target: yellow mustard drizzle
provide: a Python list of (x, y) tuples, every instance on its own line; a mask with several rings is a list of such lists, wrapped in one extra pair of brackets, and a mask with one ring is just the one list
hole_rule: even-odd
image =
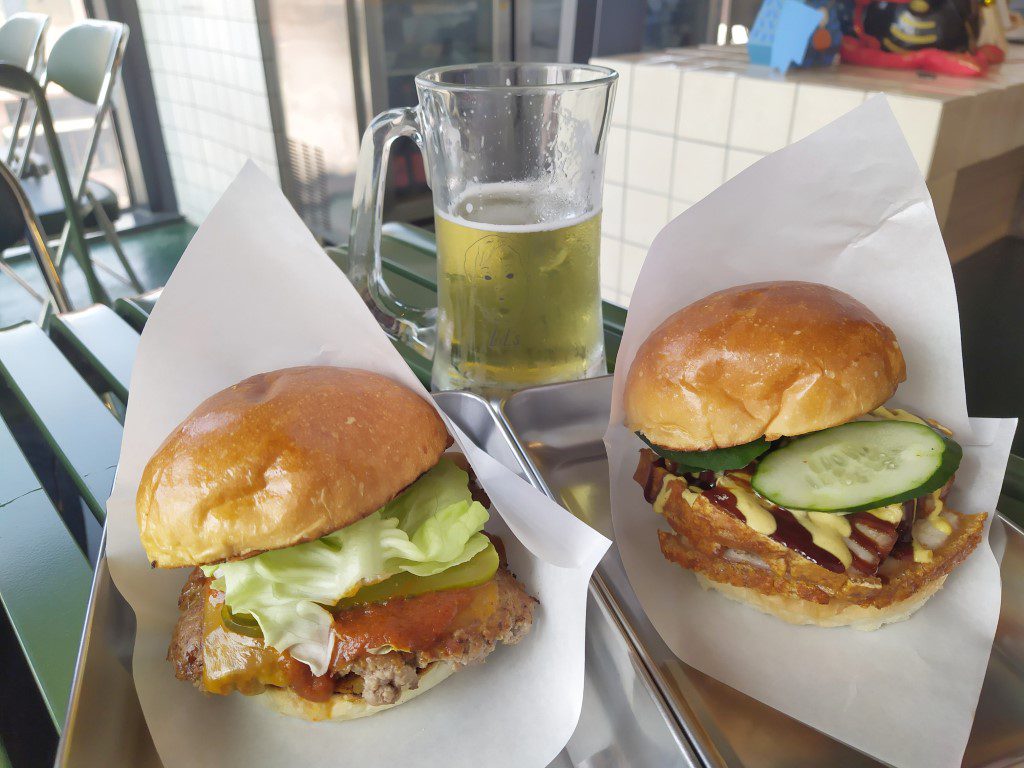
[(693, 504), (699, 494), (691, 489), (689, 487), (685, 479), (677, 476), (670, 475), (666, 475), (662, 482), (662, 485), (653, 505), (655, 512), (660, 515), (664, 516), (664, 508), (667, 502), (671, 489), (673, 483), (682, 484), (682, 496), (689, 504)]
[[(953, 530), (949, 522), (941, 516), (944, 506), (944, 502), (939, 496), (939, 491), (935, 491), (932, 495), (934, 500), (934, 509), (925, 520), (948, 537)], [(933, 558), (933, 551), (920, 543), (915, 536), (912, 541), (913, 542), (914, 562), (925, 563), (931, 562)]]
[(928, 519), (931, 524), (948, 536), (952, 533), (953, 529), (949, 522), (940, 516), (944, 508), (944, 501), (939, 496), (939, 491), (933, 493), (935, 504), (933, 512), (929, 515)]
[[(936, 428), (948, 435), (952, 434), (951, 430), (936, 422), (929, 422), (903, 409), (880, 407), (871, 412), (874, 416), (884, 419), (917, 423)], [(939, 496), (940, 490), (931, 494), (934, 500), (934, 508), (932, 512), (926, 519), (934, 527), (948, 536), (952, 533), (952, 527), (949, 522), (940, 516), (945, 504)], [(920, 543), (915, 536), (912, 541), (915, 562), (927, 563), (932, 561), (933, 551)], [(900, 508), (899, 503), (876, 510), (870, 510), (871, 513), (897, 524), (900, 518), (894, 520), (876, 513), (891, 508)]]
[(770, 535), (775, 532), (777, 525), (775, 517), (765, 508), (760, 498), (728, 475), (724, 475), (718, 479), (717, 485), (731, 492), (737, 500), (737, 507), (745, 519), (747, 525), (757, 532), (764, 535)]
[[(843, 516), (829, 513), (807, 512), (796, 510), (790, 510), (798, 522), (811, 534), (814, 544), (834, 555), (848, 568), (852, 562), (852, 555), (843, 539), (851, 534), (850, 522)], [(752, 492), (744, 484), (736, 482), (728, 473), (719, 479), (718, 485), (730, 491), (736, 499), (738, 508), (745, 518), (747, 525), (757, 532), (767, 536), (773, 534), (777, 527), (776, 518), (768, 510), (768, 503)], [(744, 472), (736, 475), (747, 476)]]
[(923, 546), (915, 539), (912, 540), (913, 547), (914, 561), (917, 563), (928, 563), (932, 561), (933, 557), (933, 551)]
[(953, 431), (936, 421), (924, 419), (903, 409), (894, 408), (890, 409), (883, 406), (871, 411), (871, 415), (881, 419), (918, 423), (926, 426), (933, 427), (948, 436), (952, 436)]
[[(851, 523), (846, 515), (834, 513), (794, 510), (789, 510), (800, 525), (811, 534), (813, 543), (837, 557), (847, 569), (852, 563), (852, 553), (844, 540), (852, 535)], [(777, 525), (774, 517), (767, 509), (768, 503), (726, 474), (720, 477), (717, 484), (731, 492), (736, 497), (737, 507), (744, 517), (748, 526), (760, 534), (769, 535), (775, 532)], [(903, 513), (901, 504), (897, 503), (867, 511), (867, 512), (896, 526), (901, 522)], [(935, 505), (934, 509), (927, 519), (930, 523), (947, 534), (952, 533), (952, 527), (941, 515), (944, 506), (938, 491), (933, 494)], [(933, 553), (914, 539), (913, 544), (915, 562), (930, 562)], [(683, 479), (668, 477), (663, 485), (663, 489), (655, 503), (655, 509), (661, 514), (667, 494), (668, 479)], [(688, 488), (685, 493), (688, 502), (692, 504), (698, 493)]]
[[(829, 513), (807, 512), (791, 510), (796, 520), (811, 534), (814, 544), (834, 555), (848, 568), (852, 562), (852, 555), (843, 539), (851, 534), (850, 522), (844, 516)], [(737, 507), (744, 517), (748, 526), (762, 535), (772, 535), (778, 526), (775, 517), (768, 509), (768, 503), (751, 491), (743, 484), (726, 474), (719, 478), (718, 486), (730, 491), (736, 499)], [(735, 473), (742, 476), (746, 473)]]
[(901, 502), (870, 510), (868, 510), (868, 513), (897, 527), (903, 518), (903, 510)]
[[(813, 543), (837, 557), (847, 569), (852, 563), (852, 554), (845, 542), (853, 532), (847, 516), (842, 514), (796, 510), (789, 510), (797, 521), (811, 534)], [(749, 482), (751, 475), (745, 472), (730, 471), (717, 477), (717, 485), (731, 492), (736, 499), (736, 505), (749, 527), (763, 535), (771, 535), (777, 528), (775, 517), (768, 510), (768, 503), (734, 478), (741, 478)], [(700, 492), (689, 487), (684, 478), (667, 474), (653, 506), (656, 513), (663, 516), (672, 482), (683, 483), (682, 497), (692, 506)], [(918, 423), (931, 427), (925, 420), (903, 409), (891, 409), (881, 406), (870, 413), (877, 418)], [(874, 516), (896, 526), (903, 520), (903, 510), (901, 502), (866, 511)], [(945, 504), (939, 497), (939, 490), (932, 493), (935, 508), (926, 520), (949, 536), (953, 528), (941, 515)], [(914, 562), (930, 562), (934, 552), (919, 543), (915, 538), (913, 542)], [(941, 425), (933, 425), (946, 431)]]
[(892, 409), (881, 406), (870, 413), (876, 417), (889, 420), (917, 423), (928, 426), (928, 423), (923, 419), (903, 409), (896, 408)]
[(796, 520), (811, 534), (813, 543), (837, 557), (847, 569), (852, 563), (852, 554), (843, 539), (849, 537), (851, 530), (850, 524), (845, 516), (832, 513), (814, 512), (806, 512), (798, 510), (790, 510)]

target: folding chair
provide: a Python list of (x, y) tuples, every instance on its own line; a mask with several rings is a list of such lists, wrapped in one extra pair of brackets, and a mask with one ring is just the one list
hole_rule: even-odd
[[(41, 76), (44, 65), (44, 47), (46, 32), (50, 23), (49, 17), (43, 13), (14, 13), (0, 28), (0, 61), (23, 69), (38, 80)], [(29, 99), (23, 97), (19, 100), (18, 109), (12, 127), (11, 139), (6, 158), (7, 165), (19, 179), (28, 157), (27, 152), (18, 155), (18, 139), (23, 121), (29, 105)]]
[[(90, 294), (94, 302), (109, 303), (110, 299), (95, 273), (85, 239), (81, 214), (71, 187), (59, 141), (53, 126), (48, 103), (39, 82), (23, 68), (12, 64), (0, 63), (0, 87), (32, 102), (36, 110), (31, 129), (34, 134), (36, 121), (42, 128), (54, 173), (68, 216), (62, 243), (70, 242), (74, 254), (84, 274)], [(9, 235), (0, 242), (0, 247), (7, 247), (17, 241), (24, 220), (17, 208), (9, 206), (0, 206), (0, 238)], [(31, 141), (26, 141), (25, 153), (29, 153)]]
[[(24, 222), (24, 235), (47, 287), (49, 298), (60, 312), (70, 311), (72, 307), (57, 270), (50, 256), (44, 231), (23, 189), (14, 173), (5, 164), (0, 163), (0, 205), (5, 208), (19, 210)], [(6, 273), (42, 304), (46, 304), (46, 299), (37, 292), (0, 258), (0, 269)]]
[[(81, 207), (82, 219), (92, 213), (123, 267), (127, 280), (97, 262), (115, 277), (141, 293), (144, 289), (127, 258), (113, 224), (104, 208), (88, 188), (90, 169), (96, 153), (104, 120), (110, 112), (115, 81), (120, 71), (129, 34), (128, 25), (104, 20), (88, 20), (70, 27), (54, 44), (50, 52), (42, 85), (44, 96), (49, 83), (57, 84), (69, 94), (95, 107), (88, 149), (77, 183), (73, 184), (74, 199)], [(69, 218), (64, 227), (55, 258), (56, 268), (61, 269), (72, 224)], [(52, 119), (50, 112), (37, 112), (37, 120)], [(29, 137), (29, 149), (35, 132), (34, 125)]]
[[(53, 178), (26, 180), (29, 197), (45, 207), (44, 201), (56, 199), (58, 190), (64, 211), (62, 231), (54, 260), (58, 271), (62, 271), (67, 248), (71, 246), (86, 273), (94, 301), (108, 303), (105, 292), (93, 275), (93, 264), (139, 292), (143, 287), (128, 260), (107, 211), (90, 188), (89, 174), (95, 155), (104, 121), (110, 111), (114, 85), (119, 71), (128, 37), (128, 26), (116, 22), (89, 20), (70, 27), (53, 45), (39, 92), (34, 98), (37, 107), (25, 143), (25, 155), (29, 155), (39, 125), (47, 137), (56, 136), (51, 111), (39, 102), (46, 102), (47, 87), (52, 83), (62, 87), (67, 94), (95, 107), (88, 147), (80, 174), (72, 183), (66, 163), (55, 159), (59, 152), (48, 138), (49, 147), (57, 190), (53, 190)], [(92, 215), (121, 263), (125, 276), (96, 260), (92, 260), (85, 245), (83, 220)], [(45, 225), (50, 218), (39, 209)]]

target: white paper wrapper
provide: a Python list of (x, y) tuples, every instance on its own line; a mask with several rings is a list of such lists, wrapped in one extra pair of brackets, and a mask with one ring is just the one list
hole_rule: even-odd
[(803, 280), (831, 285), (856, 297), (894, 329), (907, 361), (908, 377), (893, 401), (954, 428), (965, 452), (950, 504), (969, 513), (995, 510), (1016, 420), (971, 419), (967, 417), (957, 305), (951, 270), (925, 184), (884, 97), (878, 97), (809, 137), (762, 160), (669, 223), (653, 242), (635, 288), (617, 363), (607, 437), (615, 540), (635, 593), (667, 644), (684, 662), (793, 717), (879, 759), (904, 767), (960, 766), (987, 665), (1000, 607), (1000, 571), (987, 539), (948, 580), (944, 589), (910, 620), (873, 632), (792, 626), (700, 588), (693, 575), (661, 557), (656, 532), (663, 525), (632, 478), (641, 442), (622, 426), (622, 394), (626, 375), (640, 345), (669, 314), (708, 294), (734, 285), (767, 280)]
[(483, 665), (466, 668), (423, 696), (393, 710), (356, 722), (315, 724), (282, 717), (254, 698), (206, 696), (175, 678), (165, 653), (177, 615), (176, 598), (188, 571), (151, 570), (139, 541), (134, 501), (143, 467), (166, 435), (204, 398), (254, 373), (298, 365), (327, 364), (376, 370), (430, 397), (384, 335), (351, 285), (327, 258), (276, 187), (251, 164), (244, 169), (198, 231), (176, 269), (143, 333), (135, 364), (118, 471), (108, 504), (107, 557), (115, 584), (134, 609), (138, 622), (133, 664), (134, 678), (147, 723), (165, 767), (235, 766), (359, 764), (362, 768), (520, 766), (546, 766), (568, 742), (579, 716), (583, 687), (585, 607), (590, 574), (610, 543), (485, 454), (449, 425), (497, 509), (487, 528), (503, 536), (511, 568), (540, 601), (533, 630), (518, 646), (498, 649)]

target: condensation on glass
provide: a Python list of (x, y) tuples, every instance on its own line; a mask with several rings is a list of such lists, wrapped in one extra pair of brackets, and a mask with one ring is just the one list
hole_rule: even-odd
[[(544, 64), (487, 64), (429, 70), (416, 78), (419, 106), (382, 113), (369, 125), (361, 147), (350, 242), (350, 278), (388, 332), (434, 357), (433, 384), (436, 389), (516, 389), (531, 385), (584, 378), (605, 372), (599, 272), (600, 217), (605, 143), (616, 78), (614, 71), (592, 66)], [(438, 253), (438, 308), (424, 311), (401, 304), (382, 282), (379, 251), (381, 203), (388, 149), (400, 135), (413, 139), (423, 153), (433, 197)]]

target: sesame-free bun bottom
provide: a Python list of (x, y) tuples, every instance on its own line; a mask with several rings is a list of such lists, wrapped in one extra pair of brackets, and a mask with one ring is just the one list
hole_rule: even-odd
[(730, 599), (792, 624), (826, 627), (848, 627), (863, 631), (874, 631), (887, 624), (903, 621), (909, 618), (942, 587), (947, 577), (943, 575), (918, 590), (907, 598), (881, 608), (838, 601), (832, 601), (824, 605), (784, 595), (767, 595), (750, 588), (711, 580), (699, 573), (695, 573), (698, 582), (703, 588), (716, 591)]
[(274, 710), (284, 715), (316, 722), (323, 721), (349, 721), (374, 715), (401, 705), (425, 693), (451, 676), (455, 670), (454, 665), (444, 662), (437, 662), (419, 671), (419, 683), (416, 689), (402, 691), (398, 700), (391, 704), (371, 706), (361, 697), (349, 694), (338, 693), (325, 702), (316, 702), (300, 697), (289, 689), (269, 686), (259, 697)]

